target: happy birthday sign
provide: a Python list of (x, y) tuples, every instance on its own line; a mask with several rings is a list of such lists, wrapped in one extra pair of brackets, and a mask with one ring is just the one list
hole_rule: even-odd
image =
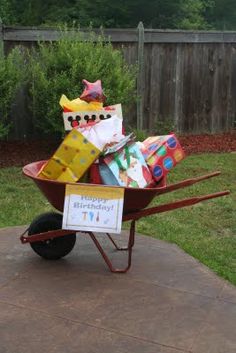
[(124, 188), (89, 185), (75, 185), (67, 184), (66, 187), (62, 228), (65, 229), (80, 231), (92, 231), (99, 232), (120, 233), (121, 229), (123, 209), (124, 193)]

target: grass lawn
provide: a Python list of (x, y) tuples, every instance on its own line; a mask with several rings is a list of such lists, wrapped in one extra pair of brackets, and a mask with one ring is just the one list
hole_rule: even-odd
[[(161, 239), (178, 244), (180, 247), (206, 265), (218, 274), (236, 285), (236, 160), (236, 153), (223, 153), (221, 154), (207, 154), (195, 155), (188, 157), (183, 161), (169, 174), (168, 183), (176, 182), (191, 177), (203, 175), (209, 172), (218, 170), (222, 172), (221, 176), (205, 181), (188, 188), (180, 190), (158, 197), (152, 204), (165, 203), (180, 199), (230, 189), (231, 195), (203, 202), (193, 206), (141, 219), (138, 223), (137, 231)], [(20, 168), (13, 167), (0, 169), (0, 192), (1, 196), (0, 211), (0, 227), (29, 224), (38, 214), (53, 209), (33, 182), (22, 175)]]

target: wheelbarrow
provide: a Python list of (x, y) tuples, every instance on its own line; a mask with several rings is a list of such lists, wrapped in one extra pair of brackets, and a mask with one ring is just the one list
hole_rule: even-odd
[[(53, 207), (61, 213), (52, 212), (44, 213), (35, 218), (25, 232), (21, 235), (20, 239), (23, 244), (29, 243), (33, 250), (40, 256), (49, 260), (55, 260), (64, 257), (72, 251), (76, 241), (76, 232), (71, 230), (62, 230), (62, 215), (64, 204), (65, 190), (67, 183), (44, 179), (37, 177), (39, 171), (47, 161), (42, 161), (34, 162), (23, 167), (23, 174), (32, 179)], [(212, 173), (167, 185), (165, 177), (155, 187), (149, 188), (125, 188), (123, 213), (122, 222), (131, 221), (129, 232), (128, 243), (126, 247), (119, 247), (110, 234), (106, 233), (107, 238), (111, 241), (117, 251), (128, 251), (128, 257), (127, 264), (122, 268), (116, 268), (111, 261), (95, 234), (91, 231), (81, 232), (89, 235), (112, 273), (124, 273), (128, 271), (131, 265), (132, 259), (132, 251), (135, 240), (135, 222), (143, 217), (173, 210), (196, 204), (202, 201), (230, 194), (228, 190), (202, 196), (193, 197), (157, 206), (146, 208), (154, 198), (165, 193), (171, 192), (194, 184), (201, 181), (220, 175), (219, 170)]]

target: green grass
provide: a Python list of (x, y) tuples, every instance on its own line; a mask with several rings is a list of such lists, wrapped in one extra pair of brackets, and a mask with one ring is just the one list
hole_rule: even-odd
[[(158, 197), (152, 204), (166, 203), (178, 199), (207, 194), (229, 189), (232, 193), (227, 196), (203, 202), (193, 206), (141, 219), (137, 226), (137, 231), (161, 239), (178, 244), (180, 247), (206, 265), (218, 274), (236, 285), (236, 160), (236, 154), (232, 153), (210, 154), (195, 155), (188, 157), (169, 173), (168, 183), (176, 182), (191, 177), (202, 175), (212, 171), (219, 170), (223, 173), (219, 176), (199, 183), (193, 186)], [(35, 216), (52, 208), (31, 180), (21, 175), (21, 168), (0, 168), (0, 192), (1, 196), (0, 211), (0, 227), (29, 224)]]
[(219, 275), (236, 284), (236, 174), (236, 154), (203, 154), (188, 157), (169, 174), (168, 183), (175, 182), (186, 178), (205, 174), (212, 171), (219, 170), (223, 173), (219, 176), (205, 181), (185, 189), (180, 190), (158, 197), (153, 204), (157, 204), (164, 203), (183, 198), (192, 197), (229, 189), (231, 193), (230, 195), (200, 203), (193, 206), (141, 219), (138, 224), (137, 230), (141, 233), (151, 235), (154, 237), (175, 243), (187, 252), (209, 267)]
[(52, 207), (32, 181), (22, 175), (21, 168), (17, 167), (12, 167), (10, 168), (6, 168), (0, 169), (0, 193), (1, 197), (0, 210), (0, 227), (3, 227), (19, 225), (29, 224), (32, 220), (36, 216), (41, 213), (52, 209)]

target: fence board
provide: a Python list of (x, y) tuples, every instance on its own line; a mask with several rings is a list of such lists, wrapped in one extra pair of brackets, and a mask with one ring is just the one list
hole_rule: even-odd
[[(236, 32), (174, 31), (166, 30), (144, 29), (144, 54), (143, 73), (142, 92), (142, 107), (138, 107), (143, 113), (143, 127), (153, 133), (158, 133), (158, 123), (169, 125), (170, 120), (179, 132), (186, 133), (197, 133), (206, 132), (211, 133), (227, 131), (235, 127), (236, 115)], [(37, 44), (38, 37), (46, 41), (57, 40), (60, 36), (60, 32), (52, 29), (45, 29), (10, 27), (3, 27), (0, 37), (4, 44), (5, 53), (9, 52), (13, 47), (19, 44), (29, 47)], [(125, 59), (128, 64), (137, 64), (138, 56), (139, 37), (137, 29), (108, 29), (104, 31), (106, 37), (110, 39), (114, 47), (122, 50)], [(11, 138), (29, 138), (32, 126), (31, 119), (27, 111), (27, 105), (23, 104), (20, 108), (24, 110), (20, 117), (14, 119), (21, 119), (21, 123), (14, 121), (15, 129)], [(137, 106), (124, 107), (126, 124), (134, 126), (137, 122)], [(15, 107), (16, 111), (20, 109)]]

